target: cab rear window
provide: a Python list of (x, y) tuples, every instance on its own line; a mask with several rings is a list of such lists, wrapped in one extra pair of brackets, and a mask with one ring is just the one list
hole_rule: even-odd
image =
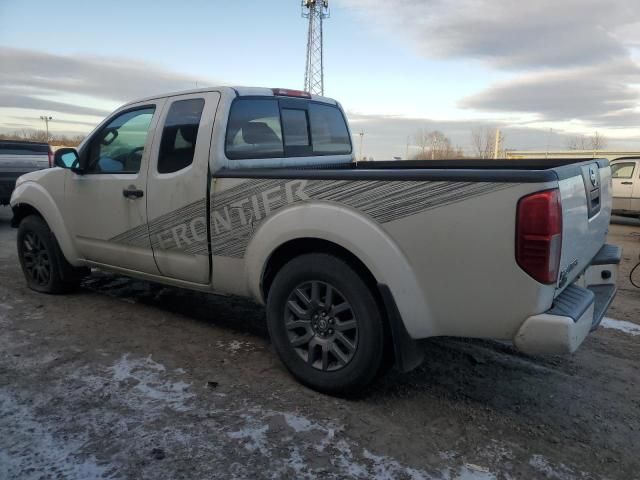
[(346, 122), (340, 109), (334, 106), (310, 101), (297, 101), (293, 104), (289, 101), (282, 105), (278, 98), (241, 98), (234, 101), (231, 108), (227, 130), (225, 148), (228, 159), (249, 159), (351, 154), (352, 146)]

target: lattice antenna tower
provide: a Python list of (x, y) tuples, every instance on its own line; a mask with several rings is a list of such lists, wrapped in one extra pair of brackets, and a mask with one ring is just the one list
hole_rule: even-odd
[(323, 45), (323, 21), (330, 16), (328, 0), (302, 0), (302, 17), (308, 19), (308, 31), (306, 61), (304, 90), (310, 93), (320, 95), (324, 95)]

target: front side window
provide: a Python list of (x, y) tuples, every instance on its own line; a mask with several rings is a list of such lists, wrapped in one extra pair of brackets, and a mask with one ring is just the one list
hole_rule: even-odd
[(157, 167), (158, 173), (172, 173), (187, 167), (192, 164), (194, 158), (199, 126), (205, 102), (203, 98), (174, 101), (167, 115), (161, 141)]
[(350, 154), (352, 150), (350, 138), (345, 120), (340, 110), (334, 106), (312, 103), (309, 106), (309, 115), (310, 119), (313, 144), (313, 152), (315, 155), (340, 154)]
[(226, 138), (226, 154), (229, 159), (271, 158), (284, 156), (284, 151), (278, 101), (274, 99), (242, 99), (234, 102), (230, 113)]
[(139, 173), (143, 154), (155, 107), (148, 107), (140, 109), (129, 111), (117, 116), (92, 140), (89, 151), (87, 164), (85, 169), (85, 173)]
[(612, 178), (625, 179), (632, 178), (635, 167), (635, 162), (628, 162), (620, 163), (616, 163), (611, 165)]

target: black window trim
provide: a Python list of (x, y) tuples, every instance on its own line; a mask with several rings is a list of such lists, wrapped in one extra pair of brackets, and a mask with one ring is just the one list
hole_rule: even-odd
[[(134, 106), (115, 112), (104, 120), (101, 128), (92, 134), (83, 147), (78, 153), (79, 158), (83, 160), (80, 165), (86, 164), (86, 158), (89, 154), (92, 143), (98, 135), (104, 131), (104, 130), (113, 119), (121, 115), (134, 111), (152, 108), (154, 109), (150, 126), (154, 119), (158, 111), (158, 104), (154, 103)], [(142, 170), (142, 161), (140, 168), (137, 172), (124, 171), (118, 172), (83, 172), (83, 175), (103, 175), (107, 174), (112, 175), (138, 175)], [(148, 138), (145, 143), (145, 150), (148, 140)], [(143, 151), (143, 160), (144, 158), (144, 149)]]
[[(275, 154), (270, 154), (253, 157), (236, 157), (232, 154), (230, 155), (227, 148), (227, 138), (229, 131), (229, 116), (227, 119), (227, 125), (225, 130), (224, 143), (224, 152), (227, 159), (231, 161), (250, 160), (256, 160), (278, 158), (320, 157), (353, 155), (353, 144), (344, 112), (336, 105), (311, 99), (301, 99), (290, 97), (248, 95), (246, 96), (237, 96), (233, 99), (229, 108), (229, 114), (230, 114), (236, 102), (246, 100), (274, 100), (278, 102), (279, 113), (282, 137), (283, 151), (283, 155)], [(335, 108), (340, 114), (344, 123), (348, 134), (349, 148), (349, 153), (322, 153), (320, 154), (313, 152), (313, 139), (311, 129), (311, 124), (308, 109), (309, 104), (315, 104)], [(282, 119), (282, 108), (293, 109), (306, 110), (307, 118), (307, 126), (310, 145), (307, 152), (300, 154), (294, 154), (288, 155), (287, 150), (292, 148), (297, 149), (307, 147), (286, 147), (284, 139), (284, 129)]]
[[(308, 108), (308, 104), (300, 102), (295, 104), (280, 100), (279, 102), (280, 118), (283, 140), (285, 158), (301, 157), (312, 156), (313, 150), (309, 115)], [(294, 110), (303, 111), (305, 115), (307, 125), (307, 137), (309, 144), (305, 146), (301, 145), (293, 145), (287, 146), (283, 115), (283, 110)]]

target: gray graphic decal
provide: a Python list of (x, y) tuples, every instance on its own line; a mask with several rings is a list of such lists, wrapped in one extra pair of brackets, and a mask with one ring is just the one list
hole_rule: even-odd
[[(264, 219), (286, 205), (311, 200), (331, 201), (352, 207), (370, 216), (381, 224), (411, 216), (419, 212), (460, 202), (470, 198), (511, 187), (515, 185), (480, 182), (420, 181), (385, 181), (252, 179), (215, 194), (210, 221), (212, 255), (242, 258), (254, 231)], [(111, 239), (116, 242), (139, 246), (143, 245), (146, 235), (150, 235), (152, 247), (156, 249), (178, 249), (187, 253), (208, 255), (206, 236), (206, 205), (203, 199), (154, 220)]]

